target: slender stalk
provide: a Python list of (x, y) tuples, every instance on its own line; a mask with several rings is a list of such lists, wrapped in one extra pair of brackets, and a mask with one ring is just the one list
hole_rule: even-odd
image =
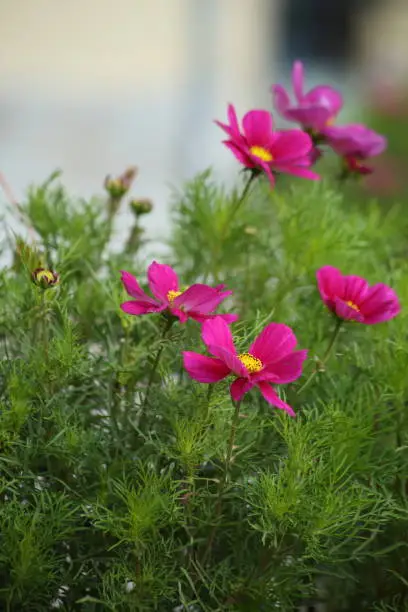
[[(343, 321), (342, 319), (337, 319), (335, 327), (331, 338), (325, 353), (321, 361), (321, 365), (326, 365), (333, 351), (334, 346), (340, 331)], [(313, 380), (318, 372), (317, 367), (310, 375), (303, 385), (298, 389), (297, 393), (299, 394), (306, 389)]]
[(226, 223), (224, 225), (222, 235), (223, 235), (226, 229), (236, 215), (246, 198), (249, 192), (252, 183), (257, 175), (255, 172), (251, 172), (248, 179), (244, 186), (243, 190), (240, 196), (232, 210), (231, 213), (227, 219)]
[(245, 184), (241, 194), (231, 212), (221, 227), (219, 237), (215, 251), (214, 250), (212, 260), (210, 263), (210, 270), (204, 275), (206, 280), (211, 271), (217, 282), (219, 281), (218, 274), (218, 265), (225, 236), (229, 226), (245, 200), (247, 196), (252, 183), (257, 175), (255, 172), (251, 172), (250, 175)]
[(241, 401), (235, 403), (235, 410), (231, 422), (231, 426), (225, 458), (225, 465), (223, 477), (220, 481), (218, 491), (216, 506), (216, 521), (210, 533), (202, 559), (203, 564), (211, 552), (217, 528), (217, 524), (219, 520), (222, 508), (222, 497), (226, 486), (230, 477), (230, 473), (232, 460), (232, 456), (239, 419)]
[(148, 382), (143, 404), (142, 405), (140, 414), (139, 419), (140, 420), (144, 414), (147, 405), (150, 392), (154, 378), (161, 356), (164, 349), (164, 340), (168, 333), (173, 323), (173, 319), (168, 318), (165, 326), (163, 329), (161, 337), (161, 342), (154, 359)]

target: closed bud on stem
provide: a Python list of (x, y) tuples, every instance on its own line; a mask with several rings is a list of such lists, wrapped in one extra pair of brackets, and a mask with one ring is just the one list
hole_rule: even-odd
[(35, 285), (45, 290), (53, 287), (59, 283), (59, 276), (56, 272), (43, 268), (36, 268), (32, 274), (32, 279)]
[(108, 175), (104, 181), (104, 185), (105, 189), (112, 200), (116, 201), (120, 201), (123, 197), (130, 189), (138, 171), (136, 167), (132, 166), (127, 169), (117, 178), (113, 178)]
[(148, 199), (132, 199), (129, 203), (130, 208), (137, 218), (142, 215), (150, 213), (153, 208), (153, 203)]

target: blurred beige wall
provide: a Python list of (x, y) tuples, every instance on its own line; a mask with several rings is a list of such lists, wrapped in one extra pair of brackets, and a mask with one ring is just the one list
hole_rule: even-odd
[[(227, 102), (235, 103), (240, 115), (252, 107), (271, 107), (269, 87), (273, 79), (275, 56), (279, 42), (279, 13), (282, 0), (0, 0), (0, 168), (20, 198), (28, 183), (42, 181), (57, 167), (64, 170), (63, 180), (71, 190), (84, 196), (100, 191), (104, 175), (121, 172), (127, 165), (136, 164), (141, 169), (134, 192), (154, 199), (157, 213), (147, 221), (160, 233), (167, 228), (169, 185), (177, 185), (197, 172), (212, 165), (218, 178), (234, 180), (240, 168), (231, 154), (221, 143), (223, 135), (212, 119), (225, 119)], [(127, 219), (124, 213), (121, 227), (126, 227)]]
[[(221, 88), (226, 76), (243, 93), (256, 88), (266, 60), (272, 61), (274, 45), (277, 41), (274, 13), (280, 0), (0, 0), (0, 86), (19, 90), (32, 87), (49, 90), (56, 96), (75, 98), (89, 95), (119, 95), (140, 89), (162, 91), (169, 87), (184, 86), (187, 72), (191, 69), (192, 51), (191, 38), (195, 36), (202, 47), (199, 51), (213, 56), (216, 50), (217, 57), (213, 67)], [(194, 21), (194, 12), (208, 8), (212, 10), (217, 23), (205, 39), (200, 39), (200, 24)]]
[(362, 12), (358, 27), (360, 45), (359, 54), (362, 61), (363, 71), (382, 81), (408, 84), (408, 0), (384, 0), (373, 5), (372, 9)]

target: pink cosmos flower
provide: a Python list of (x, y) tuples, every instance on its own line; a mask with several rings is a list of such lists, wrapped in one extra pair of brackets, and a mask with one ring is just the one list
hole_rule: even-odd
[(279, 397), (271, 384), (284, 384), (292, 382), (301, 376), (303, 362), (308, 354), (306, 350), (295, 351), (297, 340), (292, 330), (284, 324), (272, 323), (266, 326), (250, 347), (247, 353), (238, 354), (234, 345), (231, 330), (224, 320), (218, 317), (204, 323), (202, 327), (202, 338), (208, 350), (214, 357), (210, 357), (193, 352), (183, 352), (184, 367), (190, 376), (199, 382), (206, 383), (216, 383), (231, 374), (237, 377), (230, 387), (230, 391), (233, 401), (238, 402), (252, 387), (257, 386), (266, 400), (271, 404), (286, 411), (290, 416), (295, 416), (293, 409), (283, 401)]
[(308, 134), (298, 130), (273, 131), (273, 120), (271, 115), (268, 111), (260, 110), (252, 110), (245, 114), (242, 121), (242, 131), (241, 131), (234, 106), (228, 105), (228, 125), (218, 121), (214, 122), (225, 131), (229, 138), (224, 142), (241, 164), (255, 171), (264, 171), (273, 186), (275, 181), (273, 172), (286, 173), (313, 180), (318, 179), (318, 175), (308, 169), (310, 162), (309, 156), (313, 146), (312, 141)]
[(369, 174), (373, 170), (360, 162), (380, 154), (386, 149), (387, 141), (385, 137), (361, 124), (350, 124), (343, 126), (333, 126), (325, 128), (322, 132), (326, 141), (337, 154), (343, 156), (349, 171), (361, 174)]
[(366, 280), (358, 276), (343, 276), (339, 270), (330, 266), (325, 266), (317, 271), (318, 288), (323, 301), (329, 309), (337, 315), (340, 319), (356, 321), (369, 325), (389, 320), (397, 316), (401, 310), (397, 295), (391, 288), (383, 284), (376, 284), (370, 287)]
[(284, 87), (278, 84), (272, 86), (272, 91), (274, 99), (274, 103), (277, 110), (286, 120), (298, 122), (305, 128), (319, 132), (326, 126), (332, 123), (341, 109), (343, 104), (343, 100), (341, 94), (336, 90), (329, 86), (317, 86), (305, 94), (303, 90), (304, 74), (303, 62), (297, 61), (293, 63), (292, 78), (292, 83), (296, 101), (294, 104), (291, 103), (289, 94)]
[[(227, 297), (231, 295), (233, 291), (223, 291), (225, 285), (220, 285), (214, 288), (204, 284), (195, 284), (184, 290), (180, 290), (178, 278), (174, 270), (167, 265), (154, 262), (149, 266), (147, 275), (149, 287), (154, 297), (149, 296), (142, 290), (134, 276), (125, 271), (121, 271), (121, 279), (126, 291), (133, 299), (121, 304), (121, 308), (125, 313), (133, 315), (141, 315), (166, 311), (179, 318), (180, 322), (184, 323), (189, 317), (200, 322), (216, 316), (213, 312)], [(218, 316), (231, 323), (237, 320), (239, 316), (232, 314), (223, 314)]]

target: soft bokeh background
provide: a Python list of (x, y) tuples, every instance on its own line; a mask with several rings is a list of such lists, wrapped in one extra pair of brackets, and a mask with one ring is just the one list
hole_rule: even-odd
[[(153, 198), (156, 212), (145, 222), (155, 235), (165, 235), (170, 187), (211, 165), (222, 180), (229, 181), (236, 175), (237, 167), (229, 152), (220, 145), (221, 135), (211, 119), (225, 116), (227, 102), (234, 102), (241, 114), (251, 107), (271, 107), (269, 89), (272, 82), (288, 82), (291, 60), (300, 58), (306, 61), (310, 85), (325, 80), (344, 89), (348, 96), (345, 118), (356, 117), (356, 110), (374, 84), (399, 84), (408, 73), (408, 0), (211, 0), (0, 0), (0, 170), (19, 199), (29, 183), (43, 181), (56, 167), (64, 169), (64, 181), (71, 191), (85, 196), (101, 192), (105, 174), (119, 174), (126, 166), (136, 164), (141, 169), (133, 194)], [(127, 214), (124, 209), (117, 227), (127, 225)]]

